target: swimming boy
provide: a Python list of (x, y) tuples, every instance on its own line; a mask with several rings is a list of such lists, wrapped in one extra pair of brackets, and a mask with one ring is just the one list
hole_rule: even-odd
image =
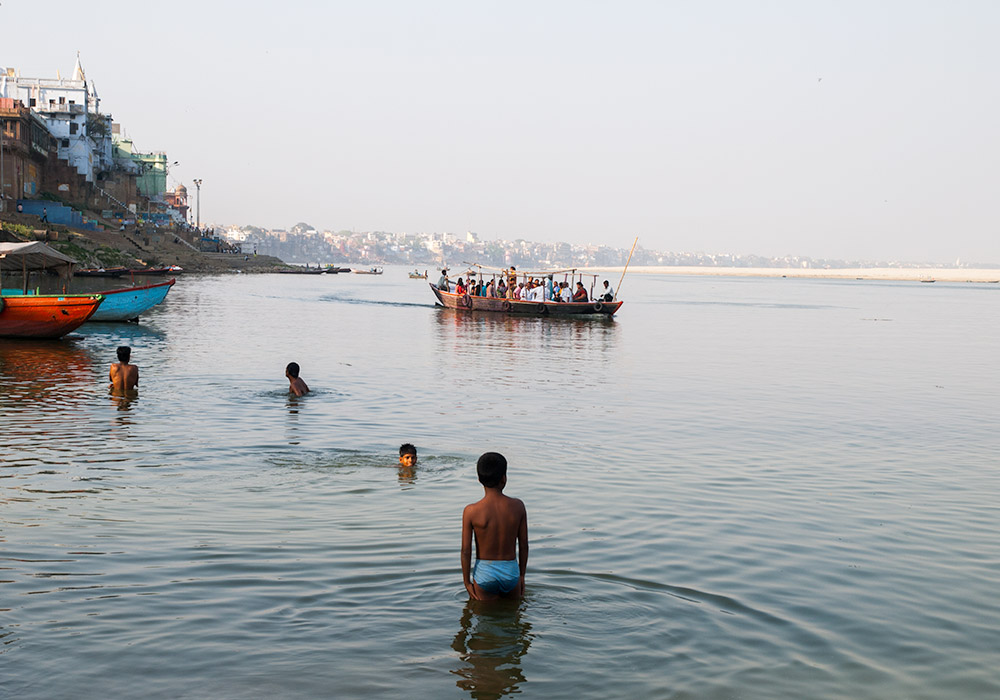
[[(477, 461), (477, 475), (485, 490), (484, 498), (464, 508), (461, 547), (461, 560), (464, 583), (471, 598), (478, 600), (491, 600), (501, 597), (519, 597), (523, 595), (529, 546), (528, 541), (526, 508), (521, 500), (504, 495), (502, 491), (506, 484), (507, 461), (500, 453), (486, 452)], [(472, 542), (474, 538), (476, 547), (476, 564), (471, 567)]]
[(302, 396), (309, 392), (309, 389), (305, 382), (299, 376), (300, 368), (297, 363), (292, 362), (287, 365), (285, 375), (288, 379), (290, 384), (289, 391), (297, 396)]
[(410, 443), (403, 443), (399, 449), (399, 462), (402, 467), (410, 468), (416, 465), (417, 459), (417, 451), (414, 445)]
[(109, 387), (113, 393), (123, 395), (135, 389), (139, 382), (139, 374), (137, 366), (129, 363), (131, 351), (130, 346), (119, 346), (116, 352), (119, 362), (111, 365), (109, 373), (109, 379), (111, 383)]

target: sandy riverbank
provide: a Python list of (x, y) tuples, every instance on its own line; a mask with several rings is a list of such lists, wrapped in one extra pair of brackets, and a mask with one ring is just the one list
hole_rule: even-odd
[[(699, 267), (662, 266), (629, 266), (628, 274), (658, 274), (679, 275), (798, 278), (913, 281), (969, 282), (993, 283), (1000, 282), (1000, 269), (932, 268), (869, 268), (833, 269)], [(611, 268), (587, 268), (580, 270), (589, 273), (604, 273), (620, 275), (623, 267)]]

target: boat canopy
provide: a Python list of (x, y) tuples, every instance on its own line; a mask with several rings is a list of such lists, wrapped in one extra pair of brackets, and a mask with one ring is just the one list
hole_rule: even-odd
[(0, 270), (9, 273), (27, 272), (51, 269), (57, 269), (60, 273), (68, 275), (77, 261), (42, 242), (25, 242), (23, 243), (0, 243)]
[(41, 242), (26, 242), (20, 243), (0, 242), (0, 283), (4, 274), (22, 274), (22, 293), (28, 293), (28, 277), (31, 272), (49, 270), (54, 270), (67, 281), (72, 274), (73, 265), (78, 264), (76, 260)]

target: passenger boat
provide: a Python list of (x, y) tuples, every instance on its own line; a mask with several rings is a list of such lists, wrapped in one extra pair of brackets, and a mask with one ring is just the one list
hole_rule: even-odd
[(503, 298), (472, 296), (468, 294), (461, 295), (448, 291), (442, 290), (432, 283), (429, 285), (437, 300), (443, 307), (465, 311), (480, 311), (502, 313), (514, 315), (549, 316), (574, 316), (595, 315), (609, 317), (614, 315), (622, 305), (622, 301), (557, 302), (553, 301), (525, 301)]
[[(624, 303), (613, 296), (611, 300), (593, 299), (586, 301), (553, 301), (538, 299), (527, 300), (470, 294), (458, 294), (448, 289), (439, 288), (435, 283), (428, 283), (439, 304), (447, 308), (468, 311), (482, 311), (515, 315), (550, 316), (595, 316), (612, 317)], [(567, 282), (572, 290), (574, 282), (583, 283), (585, 275), (576, 269), (550, 270), (539, 272), (517, 272), (512, 269), (484, 271), (483, 265), (472, 264), (478, 270), (468, 269), (464, 275), (470, 282), (470, 286), (475, 284), (474, 278), (478, 276), (482, 284), (488, 275), (495, 281), (522, 278), (525, 290), (530, 287), (530, 282), (552, 283), (556, 281)], [(593, 279), (589, 296), (593, 296), (598, 274), (587, 274)], [(563, 280), (553, 280), (557, 276), (563, 276)]]
[(325, 268), (325, 273), (330, 274), (349, 273), (352, 271), (351, 268), (342, 267), (330, 265)]
[(105, 299), (96, 311), (88, 320), (96, 322), (101, 321), (137, 321), (141, 315), (164, 300), (177, 279), (173, 278), (167, 281), (140, 286), (130, 287), (99, 292)]
[(377, 275), (383, 274), (383, 269), (380, 267), (372, 267), (366, 270), (353, 270), (354, 274)]
[(419, 273), (416, 269), (415, 271), (407, 274), (410, 279), (428, 279), (428, 274), (426, 270), (424, 273)]
[(105, 299), (101, 294), (83, 295), (0, 295), (0, 337), (13, 338), (59, 338), (76, 329), (91, 317)]

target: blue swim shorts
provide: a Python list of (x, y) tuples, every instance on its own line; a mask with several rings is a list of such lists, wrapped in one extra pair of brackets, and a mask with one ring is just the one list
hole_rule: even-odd
[(484, 592), (492, 594), (505, 594), (511, 592), (519, 584), (520, 572), (517, 560), (485, 560), (477, 559), (472, 569), (472, 579)]

